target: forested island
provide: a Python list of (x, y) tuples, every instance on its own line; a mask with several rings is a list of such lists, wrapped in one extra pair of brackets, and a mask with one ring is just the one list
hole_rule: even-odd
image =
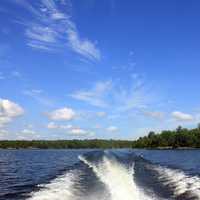
[(176, 130), (164, 130), (160, 133), (156, 133), (152, 131), (146, 136), (142, 137), (135, 141), (133, 141), (133, 147), (136, 148), (162, 148), (160, 149), (169, 148), (200, 148), (200, 124), (198, 124), (197, 128), (189, 129), (178, 126)]
[(48, 140), (40, 140), (26, 141), (22, 140), (10, 141), (0, 141), (0, 149), (21, 149), (19, 148), (28, 149), (84, 149), (89, 148), (93, 149), (100, 148), (104, 149), (113, 148), (132, 148), (133, 141), (123, 140), (108, 140), (94, 139), (92, 140), (56, 140), (52, 141)]
[(47, 140), (35, 140), (31, 141), (19, 140), (14, 141), (0, 140), (0, 149), (81, 149), (90, 148), (94, 149), (99, 148), (105, 149), (112, 148), (138, 148), (161, 149), (166, 149), (189, 148), (200, 148), (200, 124), (198, 124), (197, 128), (190, 129), (184, 128), (180, 126), (175, 130), (164, 130), (160, 133), (156, 133), (152, 131), (146, 136), (140, 138), (136, 140), (105, 140), (101, 139), (85, 140), (53, 140), (55, 141)]

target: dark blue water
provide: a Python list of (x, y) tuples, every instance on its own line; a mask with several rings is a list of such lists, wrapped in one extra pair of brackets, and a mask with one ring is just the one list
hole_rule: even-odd
[(0, 150), (0, 200), (21, 200), (25, 199), (36, 200), (125, 200), (141, 200), (178, 199), (176, 200), (200, 199), (200, 150), (105, 150), (107, 151), (99, 150)]

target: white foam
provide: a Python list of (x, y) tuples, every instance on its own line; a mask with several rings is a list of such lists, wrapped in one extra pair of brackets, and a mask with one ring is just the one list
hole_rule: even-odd
[(29, 197), (28, 200), (72, 200), (74, 199), (73, 190), (73, 185), (74, 181), (76, 178), (76, 174), (78, 174), (78, 172), (75, 173), (73, 170), (73, 173), (71, 172), (65, 174), (53, 180), (49, 183), (44, 185), (40, 185), (41, 187), (45, 187), (40, 190), (36, 192), (33, 192), (32, 191), (30, 199)]
[(188, 192), (193, 195), (195, 195), (196, 198), (200, 199), (200, 178), (196, 176), (191, 176), (187, 175), (182, 171), (174, 169), (166, 168), (167, 167), (155, 166), (157, 167), (153, 167), (159, 174), (159, 179), (161, 179), (162, 180), (164, 185), (168, 185), (172, 187), (173, 187), (175, 197), (176, 196), (186, 193), (187, 192)]
[(103, 158), (102, 162), (98, 164), (94, 164), (88, 161), (84, 158), (80, 156), (80, 160), (81, 160), (90, 167), (92, 168), (95, 173), (99, 178), (107, 187), (108, 188), (111, 195), (112, 200), (150, 200), (154, 199), (150, 197), (144, 194), (144, 193), (135, 183), (133, 179), (133, 173), (134, 175), (133, 167), (132, 167), (128, 169), (124, 166), (115, 160), (106, 158), (108, 157), (103, 157)]

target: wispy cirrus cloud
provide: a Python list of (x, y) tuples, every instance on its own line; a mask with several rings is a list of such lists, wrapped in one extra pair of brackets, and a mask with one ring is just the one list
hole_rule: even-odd
[(100, 50), (96, 48), (95, 44), (90, 41), (87, 39), (82, 40), (79, 35), (77, 29), (75, 27), (72, 29), (68, 29), (68, 41), (71, 48), (77, 53), (92, 60), (94, 59), (96, 60), (100, 60), (101, 54), (100, 55)]
[(17, 79), (22, 79), (23, 76), (22, 75), (19, 71), (14, 70), (6, 73), (0, 72), (0, 80), (5, 80), (14, 78)]
[(50, 98), (46, 97), (43, 91), (39, 89), (30, 89), (28, 90), (29, 89), (22, 91), (22, 94), (30, 97), (35, 100), (41, 104), (45, 105), (46, 106), (52, 106), (54, 104), (52, 100)]
[(83, 90), (76, 91), (70, 95), (74, 99), (82, 101), (94, 106), (101, 107), (107, 107), (108, 105), (108, 103), (106, 101), (106, 96), (108, 96), (111, 91), (112, 87), (113, 86), (111, 81), (100, 81), (96, 83), (95, 83), (93, 87), (91, 89)]
[(74, 52), (88, 59), (93, 60), (100, 60), (101, 56), (100, 50), (96, 46), (93, 42), (86, 38), (81, 37), (76, 25), (73, 21), (69, 11), (71, 5), (70, 1), (65, 1), (41, 0), (37, 3), (23, 0), (15, 0), (16, 3), (24, 8), (32, 14), (32, 20), (28, 22), (27, 21), (19, 22), (25, 26), (25, 35), (27, 39), (27, 45), (35, 49), (38, 49), (46, 51), (50, 51), (65, 50), (65, 48), (70, 48)]
[(95, 83), (94, 84), (90, 89), (84, 89), (76, 91), (70, 95), (73, 98), (77, 100), (82, 101), (90, 105), (103, 108), (110, 108), (114, 111), (122, 112), (134, 109), (143, 109), (145, 108), (155, 100), (152, 95), (147, 86), (143, 81), (139, 80), (132, 80), (129, 86), (125, 85), (118, 83), (120, 82), (109, 80), (105, 80), (107, 81), (99, 81)]

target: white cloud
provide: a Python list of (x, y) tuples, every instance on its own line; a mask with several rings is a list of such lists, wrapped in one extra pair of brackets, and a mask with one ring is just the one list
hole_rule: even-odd
[(151, 104), (158, 100), (158, 98), (154, 98), (153, 94), (152, 93), (147, 87), (142, 80), (133, 80), (131, 79), (129, 84), (124, 85), (119, 81), (100, 81), (95, 83), (94, 86), (89, 89), (84, 89), (76, 91), (70, 95), (73, 98), (87, 103), (91, 105), (104, 108), (107, 107), (112, 108), (113, 111), (122, 112), (134, 109), (139, 109), (141, 110), (147, 107)]
[(49, 27), (44, 27), (39, 25), (35, 25), (33, 26), (29, 29), (27, 29), (25, 35), (26, 33), (26, 36), (32, 40), (43, 42), (46, 43), (44, 42), (51, 43), (55, 43), (56, 41), (56, 34), (57, 34), (53, 29)]
[(65, 19), (67, 17), (62, 13), (56, 12), (58, 13), (54, 12), (56, 13), (52, 13), (52, 17), (51, 15), (52, 19), (57, 20)]
[(2, 116), (0, 116), (0, 128), (4, 126), (12, 121), (10, 117)]
[(82, 137), (91, 137), (95, 135), (95, 133), (91, 131), (77, 127), (73, 127), (72, 125), (61, 125), (57, 124), (54, 122), (50, 122), (47, 126), (48, 129), (52, 129), (67, 131), (67, 134), (71, 136)]
[(7, 124), (13, 120), (13, 119), (22, 115), (23, 115), (24, 111), (22, 107), (21, 107), (17, 104), (16, 103), (6, 99), (0, 99), (0, 127), (1, 127)]
[(44, 91), (36, 89), (31, 89), (33, 90), (27, 90), (23, 91), (23, 95), (24, 94), (31, 96), (37, 95), (42, 93)]
[(84, 136), (91, 137), (95, 135), (95, 133), (84, 129), (78, 128), (72, 128), (69, 133), (69, 135), (74, 136)]
[(121, 87), (117, 88), (115, 92), (114, 91), (116, 101), (119, 106), (118, 105), (118, 110), (121, 111), (126, 111), (134, 109), (139, 109), (141, 110), (149, 106), (149, 104), (152, 104), (155, 100), (153, 96), (152, 91), (149, 91), (148, 86), (144, 84), (145, 83), (141, 80), (135, 80), (131, 82), (129, 87)]
[(171, 113), (172, 117), (176, 119), (176, 120), (183, 121), (192, 121), (194, 118), (192, 115), (178, 111), (175, 111)]
[(84, 56), (85, 57), (96, 60), (100, 60), (100, 52), (92, 42), (87, 39), (81, 39), (76, 29), (68, 29), (68, 40), (71, 47), (74, 51)]
[(73, 126), (69, 124), (70, 125), (60, 125), (59, 128), (62, 129), (71, 129)]
[(58, 125), (57, 125), (53, 122), (49, 122), (47, 126), (48, 129), (58, 129)]
[(87, 131), (79, 128), (73, 128), (71, 131), (72, 134), (77, 135), (83, 135), (87, 134)]
[(107, 103), (104, 98), (110, 91), (112, 87), (112, 82), (110, 81), (107, 81), (103, 82), (97, 82), (91, 89), (87, 90), (82, 90), (75, 92), (69, 96), (73, 97), (72, 98), (86, 102), (94, 106), (102, 107), (106, 107), (107, 105)]
[(0, 102), (1, 109), (0, 114), (0, 116), (4, 116), (11, 117), (11, 118), (19, 116), (23, 114), (23, 109), (17, 104), (13, 102), (8, 100), (2, 99)]
[(9, 131), (8, 133), (8, 130), (4, 129), (2, 129), (0, 128), (0, 140), (2, 140), (7, 139)]
[(70, 108), (64, 107), (65, 108), (58, 109), (51, 112), (47, 113), (47, 115), (49, 118), (49, 119), (57, 121), (68, 121), (73, 119), (77, 116), (76, 115), (75, 111)]
[(106, 112), (100, 111), (102, 112), (98, 112), (96, 113), (98, 117), (106, 117), (107, 113), (106, 115)]
[(46, 106), (52, 106), (53, 104), (53, 102), (50, 98), (46, 97), (46, 96), (42, 90), (38, 89), (29, 89), (31, 90), (26, 90), (22, 91), (23, 94), (28, 96), (32, 98), (38, 102)]
[(13, 78), (21, 79), (22, 78), (22, 74), (20, 72), (16, 71), (12, 71), (8, 73), (6, 73), (0, 72), (0, 80), (3, 80)]
[(71, 16), (69, 12), (71, 6), (70, 3), (64, 0), (60, 1), (46, 0), (41, 0), (36, 4), (22, 0), (16, 0), (18, 5), (22, 6), (30, 12), (31, 12), (34, 17), (32, 21), (27, 23), (21, 22), (25, 27), (25, 35), (28, 40), (27, 45), (33, 48), (48, 51), (52, 51), (69, 47), (73, 51), (78, 54), (88, 59), (93, 60), (100, 60), (101, 56), (100, 50), (96, 47), (95, 43), (91, 42), (88, 38), (81, 38), (79, 31), (77, 29), (76, 24), (72, 20)]
[(164, 113), (163, 112), (151, 111), (145, 111), (143, 112), (145, 116), (147, 116), (157, 119), (162, 119), (164, 117)]
[(36, 134), (36, 132), (34, 130), (30, 129), (23, 129), (22, 132), (24, 134)]
[(37, 41), (33, 42), (31, 41), (30, 43), (30, 41), (26, 44), (29, 46), (35, 49), (39, 49), (45, 51), (52, 51), (54, 50), (50, 47), (48, 47), (48, 46), (43, 44), (39, 42), (35, 42)]
[(8, 134), (8, 130), (4, 129), (0, 129), (0, 135), (3, 136), (7, 134)]
[(69, 124), (70, 125), (61, 125), (57, 124), (54, 122), (50, 122), (47, 126), (48, 130), (49, 129), (55, 130), (53, 129), (67, 131), (67, 134), (71, 136), (82, 137), (91, 137), (95, 135), (95, 133), (89, 130), (84, 129), (77, 127), (73, 127), (73, 126)]
[(17, 133), (16, 132), (15, 139), (20, 140), (36, 140), (41, 138), (41, 136), (37, 133), (39, 132), (37, 132), (31, 128), (24, 128), (24, 129)]
[(109, 132), (117, 132), (119, 130), (118, 127), (114, 126), (109, 126), (106, 130)]
[(68, 124), (70, 125), (60, 125), (53, 123), (55, 122), (50, 122), (49, 124), (48, 122), (47, 128), (50, 129), (60, 129), (67, 130), (72, 128), (72, 125)]

